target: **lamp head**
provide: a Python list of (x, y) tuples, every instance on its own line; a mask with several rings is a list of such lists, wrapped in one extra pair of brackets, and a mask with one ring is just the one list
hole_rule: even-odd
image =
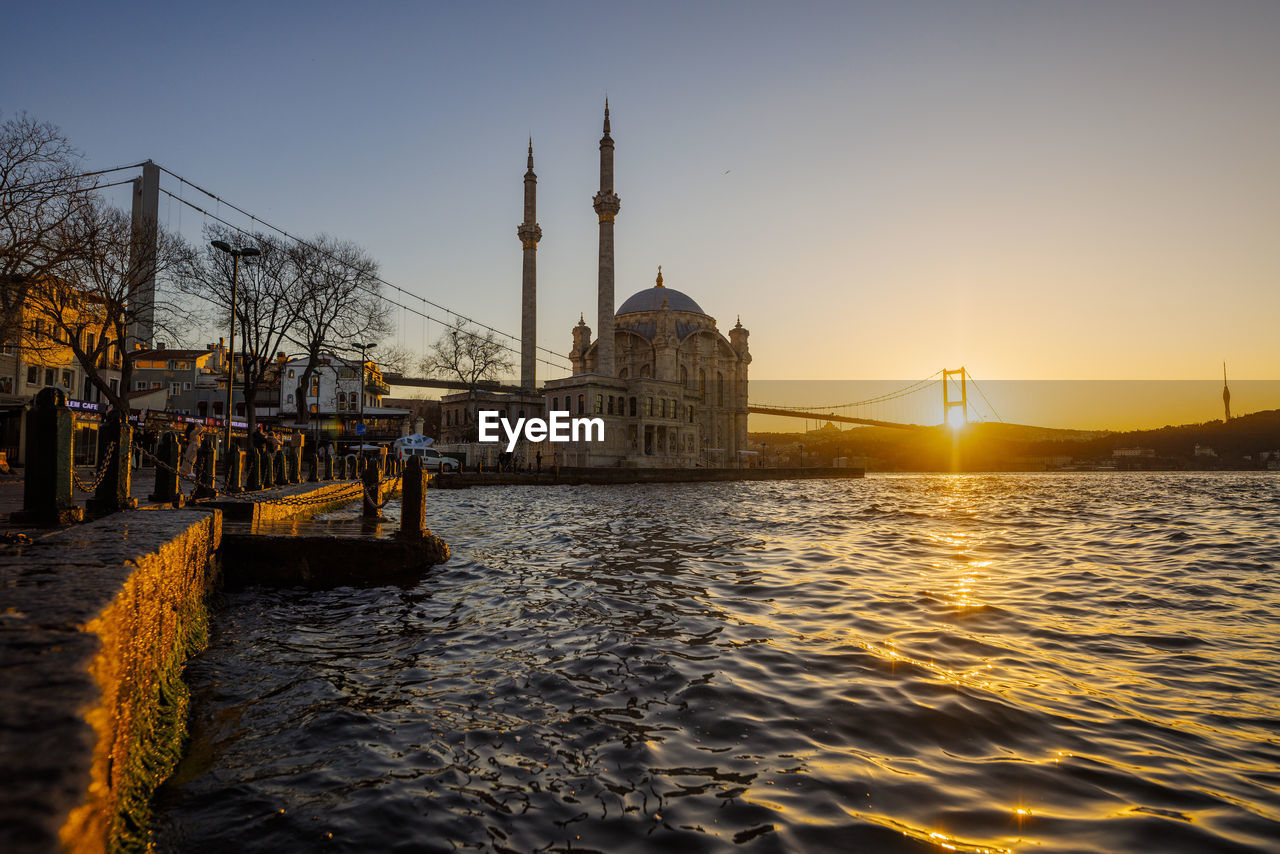
[(228, 253), (234, 253), (230, 245), (224, 241), (220, 240), (213, 240), (210, 245), (215, 248)]

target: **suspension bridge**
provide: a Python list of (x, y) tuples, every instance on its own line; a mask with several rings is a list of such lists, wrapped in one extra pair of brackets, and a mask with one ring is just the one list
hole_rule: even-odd
[[(908, 430), (936, 426), (937, 412), (941, 411), (941, 423), (959, 424), (972, 420), (1002, 420), (965, 367), (954, 369), (942, 369), (921, 380), (862, 399), (832, 404), (748, 402), (748, 413), (753, 415), (800, 419), (808, 422), (846, 424)], [(184, 208), (199, 216), (203, 224), (217, 223), (253, 240), (254, 230), (265, 231), (328, 255), (325, 250), (151, 160), (140, 163), (83, 173), (82, 178), (100, 178), (82, 189), (92, 192), (131, 184), (134, 224), (159, 228), (161, 196), (169, 202), (165, 227), (172, 230), (175, 209), (178, 233), (182, 232)], [(522, 339), (375, 275), (374, 280), (381, 288), (369, 292), (400, 312), (400, 339), (410, 317), (421, 319), (425, 338), (428, 321), (448, 328), (461, 320), (489, 336), (505, 351), (519, 357)], [(473, 389), (514, 393), (528, 390), (521, 386), (497, 382), (471, 383), (388, 372), (383, 375), (386, 382), (396, 386), (458, 391)], [(537, 362), (564, 377), (572, 373), (568, 357), (545, 347), (537, 347)], [(986, 405), (985, 414), (978, 411), (968, 392), (972, 387)], [(115, 180), (117, 173), (141, 170), (138, 176)], [(914, 408), (916, 417), (905, 414)], [(936, 406), (940, 392), (941, 410)]]

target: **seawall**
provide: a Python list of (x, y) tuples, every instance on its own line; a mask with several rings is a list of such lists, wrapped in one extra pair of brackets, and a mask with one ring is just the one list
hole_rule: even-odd
[(0, 804), (0, 851), (145, 851), (151, 793), (179, 760), (187, 717), (188, 693), (180, 675), (183, 662), (205, 644), (207, 625), (206, 598), (218, 578), (214, 555), (221, 539), (221, 514), (206, 509), (118, 514), (45, 536), (24, 546), (0, 546), (0, 776), (6, 793)]

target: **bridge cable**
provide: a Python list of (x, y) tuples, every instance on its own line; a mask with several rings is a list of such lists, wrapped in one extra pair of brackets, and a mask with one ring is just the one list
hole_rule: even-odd
[[(180, 182), (189, 186), (236, 211), (253, 221), (298, 243), (328, 256), (333, 260), (342, 261), (309, 242), (286, 231), (264, 220), (177, 174), (160, 164), (160, 169)], [(515, 341), (521, 340), (516, 336), (511, 335), (437, 303), (389, 282), (375, 275), (375, 279), (386, 286), (418, 300), (450, 315), (474, 324), (486, 330)], [(557, 352), (544, 347), (537, 347), (542, 351), (568, 361), (567, 357)], [(224, 220), (218, 219), (226, 224)]]

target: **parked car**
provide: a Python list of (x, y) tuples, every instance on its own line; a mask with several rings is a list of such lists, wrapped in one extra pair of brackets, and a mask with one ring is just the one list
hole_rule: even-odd
[(414, 456), (422, 460), (423, 471), (448, 473), (459, 471), (459, 464), (457, 460), (451, 457), (445, 456), (433, 448), (411, 447), (400, 447), (399, 452), (400, 458), (406, 461)]

